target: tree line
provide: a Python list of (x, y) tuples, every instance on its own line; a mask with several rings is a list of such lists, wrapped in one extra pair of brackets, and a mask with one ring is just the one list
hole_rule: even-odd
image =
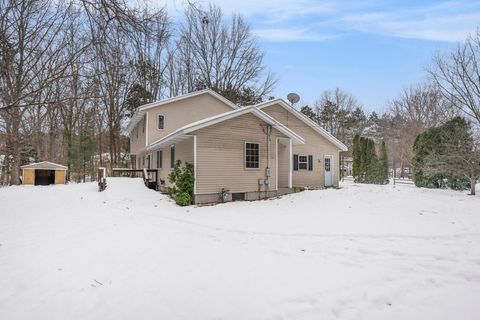
[[(406, 177), (405, 167), (418, 170), (414, 145), (422, 133), (431, 128), (438, 128), (459, 116), (464, 118), (468, 128), (463, 133), (464, 137), (470, 137), (462, 152), (451, 147), (443, 146), (449, 150), (456, 150), (456, 159), (462, 159), (461, 153), (468, 154), (471, 163), (476, 166), (480, 165), (480, 160), (478, 154), (480, 138), (478, 132), (480, 124), (480, 31), (479, 29), (463, 42), (458, 44), (455, 50), (434, 56), (431, 63), (426, 69), (426, 79), (424, 83), (413, 85), (403, 89), (399, 96), (391, 100), (386, 111), (380, 115), (374, 112), (368, 113), (355, 97), (339, 88), (323, 92), (313, 107), (307, 106), (302, 107), (301, 111), (347, 145), (350, 151), (343, 156), (352, 156), (355, 134), (373, 139), (378, 146), (384, 142), (387, 150), (389, 159), (400, 167), (400, 177)], [(438, 172), (439, 167), (451, 172), (452, 167), (459, 171), (459, 166), (453, 166), (453, 161), (436, 156), (437, 161), (428, 161), (432, 164), (429, 172)], [(468, 177), (463, 174), (464, 170), (456, 173), (473, 184), (476, 170), (470, 167)], [(450, 170), (437, 162), (441, 159), (450, 164)]]
[(138, 105), (208, 87), (213, 89), (239, 104), (251, 104), (265, 99), (275, 84), (275, 79), (266, 69), (263, 60), (264, 54), (253, 36), (247, 21), (240, 15), (224, 16), (220, 8), (212, 6), (202, 10), (186, 0), (184, 17), (174, 22), (165, 8), (152, 6), (146, 3), (135, 6), (124, 0), (0, 0), (0, 144), (1, 184), (20, 184), (20, 166), (32, 161), (50, 160), (68, 165), (70, 180), (82, 181), (93, 174), (98, 166), (112, 167), (125, 165), (128, 160), (128, 139), (121, 130)]

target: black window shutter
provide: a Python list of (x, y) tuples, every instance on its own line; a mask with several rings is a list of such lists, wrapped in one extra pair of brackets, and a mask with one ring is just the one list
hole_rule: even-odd
[(298, 163), (298, 156), (299, 155), (295, 154), (293, 156), (293, 169), (294, 171), (298, 171), (299, 166)]
[(313, 157), (312, 155), (308, 155), (308, 170), (311, 171), (313, 170)]
[(175, 164), (175, 147), (171, 147), (171, 162), (170, 164), (171, 168), (174, 168)]

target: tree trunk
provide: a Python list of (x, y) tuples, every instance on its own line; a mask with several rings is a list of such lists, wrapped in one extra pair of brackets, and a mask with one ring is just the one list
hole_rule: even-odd
[(476, 178), (470, 178), (470, 182), (471, 186), (470, 191), (470, 195), (476, 195)]
[(17, 107), (11, 109), (9, 116), (11, 121), (11, 130), (10, 134), (11, 150), (12, 162), (11, 171), (11, 185), (20, 185), (20, 167), (21, 163), (20, 146), (19, 126), (20, 120), (20, 113)]

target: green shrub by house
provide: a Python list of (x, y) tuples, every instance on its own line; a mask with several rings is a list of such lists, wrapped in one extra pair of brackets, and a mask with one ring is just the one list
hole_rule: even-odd
[(181, 160), (176, 160), (174, 167), (168, 176), (168, 180), (173, 185), (167, 187), (167, 191), (177, 204), (181, 206), (186, 206), (192, 204), (193, 200), (194, 182), (194, 170), (193, 165), (189, 163), (185, 163), (184, 167), (181, 166)]

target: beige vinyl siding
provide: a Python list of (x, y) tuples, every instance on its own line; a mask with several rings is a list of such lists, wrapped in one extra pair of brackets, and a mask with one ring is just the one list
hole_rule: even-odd
[[(197, 194), (219, 194), (222, 188), (228, 189), (230, 193), (241, 192), (258, 191), (258, 179), (265, 179), (265, 170), (267, 166), (267, 137), (261, 126), (264, 122), (252, 114), (246, 114), (193, 132), (197, 137), (197, 166), (196, 170), (197, 178)], [(258, 169), (245, 169), (245, 142), (259, 143), (260, 155), (260, 164)], [(277, 137), (284, 137), (282, 133), (272, 129), (270, 161), (271, 174), (269, 190), (275, 190), (275, 181), (276, 177), (275, 158), (276, 153), (275, 142)], [(265, 191), (264, 186), (261, 191)]]
[[(130, 153), (132, 154), (136, 154), (138, 158), (140, 152), (146, 147), (146, 133), (147, 129), (145, 126), (145, 132), (143, 131), (143, 127), (145, 123), (145, 119), (143, 119), (143, 120), (139, 122), (135, 128), (132, 131), (130, 135)], [(138, 132), (138, 136), (137, 138), (137, 134)]]
[[(193, 140), (193, 136), (181, 141), (174, 144), (175, 148), (175, 161), (180, 160), (183, 167), (187, 162), (193, 164), (194, 160)], [(171, 150), (170, 146), (159, 149), (163, 151), (163, 159), (162, 168), (158, 169), (158, 178), (165, 181), (166, 185), (169, 185), (167, 177), (171, 170)], [(156, 150), (153, 151), (155, 160), (153, 168), (157, 168), (157, 163), (156, 161), (157, 157)]]
[[(192, 97), (163, 105), (147, 110), (148, 116), (148, 144), (149, 144), (188, 124), (219, 114), (233, 110), (231, 107), (209, 94), (204, 94)], [(158, 129), (158, 115), (164, 115), (164, 129)]]
[(292, 153), (304, 156), (313, 155), (313, 171), (303, 170), (293, 171), (292, 176), (292, 185), (302, 187), (324, 187), (324, 155), (331, 155), (333, 160), (333, 184), (338, 187), (339, 173), (339, 148), (332, 143), (280, 105), (277, 104), (261, 109), (265, 112), (276, 119), (306, 140), (304, 145), (294, 145)]

